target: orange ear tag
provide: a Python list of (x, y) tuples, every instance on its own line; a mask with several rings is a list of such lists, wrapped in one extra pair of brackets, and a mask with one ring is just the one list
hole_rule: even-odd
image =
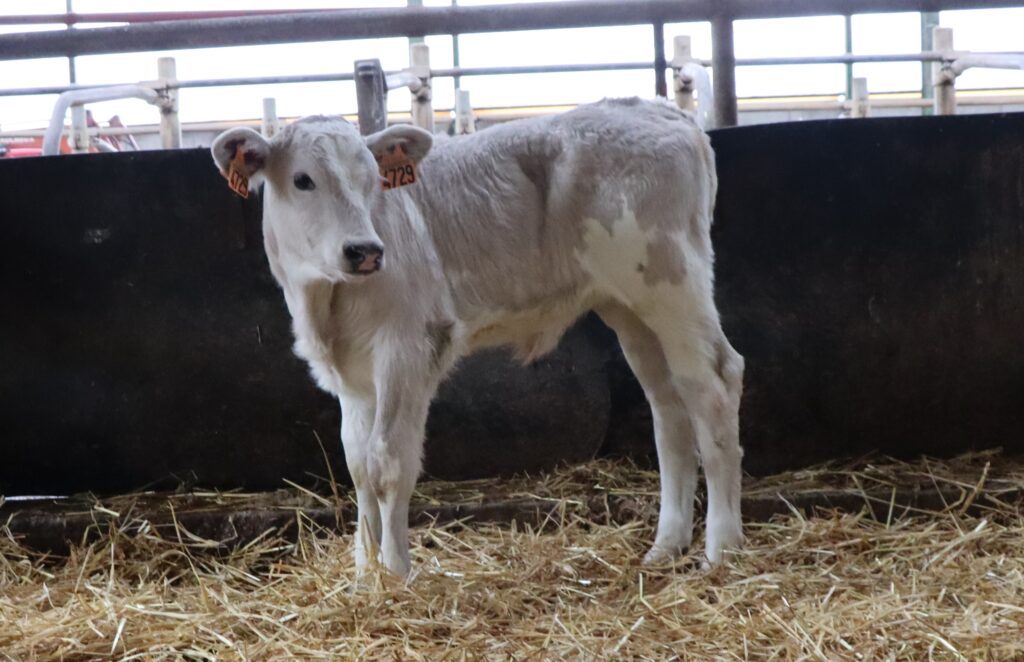
[(243, 145), (239, 144), (236, 149), (235, 156), (229, 164), (227, 178), (229, 187), (237, 194), (243, 198), (247, 199), (249, 194), (248, 179), (246, 174), (245, 158), (245, 154)]
[(377, 157), (383, 189), (387, 190), (415, 183), (417, 179), (416, 166), (406, 153), (403, 144), (396, 144), (389, 148), (381, 155)]

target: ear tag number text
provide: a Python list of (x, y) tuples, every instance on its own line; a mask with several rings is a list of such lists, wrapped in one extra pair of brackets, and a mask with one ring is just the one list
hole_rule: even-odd
[(377, 160), (382, 180), (383, 189), (388, 190), (415, 183), (417, 179), (416, 166), (406, 153), (403, 145), (397, 144), (387, 149)]
[(226, 176), (230, 189), (243, 198), (248, 198), (249, 192), (249, 181), (246, 174), (245, 153), (243, 144), (238, 144), (234, 157), (228, 167), (228, 172)]

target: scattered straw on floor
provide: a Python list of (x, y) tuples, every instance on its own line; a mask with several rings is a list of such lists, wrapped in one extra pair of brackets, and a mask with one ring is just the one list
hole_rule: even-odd
[[(728, 659), (999, 660), (1024, 659), (1024, 523), (1019, 502), (1006, 503), (985, 494), (986, 480), (1024, 485), (1022, 465), (990, 453), (947, 462), (883, 463), (800, 472), (749, 482), (746, 492), (901, 484), (910, 479), (961, 487), (963, 498), (939, 512), (894, 512), (876, 520), (869, 511), (782, 516), (747, 526), (748, 546), (714, 571), (701, 571), (696, 554), (670, 567), (646, 568), (637, 563), (653, 537), (656, 476), (624, 463), (599, 462), (562, 471), (540, 480), (423, 486), (422, 500), (471, 499), (502, 489), (565, 500), (559, 520), (541, 533), (513, 526), (436, 526), (414, 530), (415, 577), (408, 585), (377, 573), (355, 593), (349, 538), (305, 529), (295, 543), (268, 536), (227, 556), (210, 553), (208, 544), (184, 531), (172, 541), (144, 533), (128, 537), (118, 530), (90, 546), (74, 548), (68, 559), (41, 559), (6, 536), (0, 543), (0, 660), (157, 659), (535, 659)], [(614, 491), (640, 494), (636, 522), (604, 525), (575, 515), (574, 500)]]

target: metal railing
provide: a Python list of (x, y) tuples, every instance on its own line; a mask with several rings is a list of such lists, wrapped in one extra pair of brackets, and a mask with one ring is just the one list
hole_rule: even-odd
[(574, 2), (552, 2), (512, 5), (356, 9), (137, 24), (127, 26), (0, 35), (0, 59), (52, 57), (179, 49), (389, 37), (420, 37), (432, 34), (451, 34), (624, 25), (662, 25), (666, 23), (692, 21), (730, 22), (736, 19), (793, 17), (817, 15), (849, 15), (861, 13), (1012, 7), (1022, 6), (1019, 0), (582, 0)]
[[(50, 31), (0, 36), (0, 60), (58, 55), (73, 57), (80, 54), (343, 39), (362, 37), (405, 36), (533, 29), (648, 24), (653, 26), (653, 61), (592, 64), (555, 64), (522, 66), (430, 68), (426, 46), (412, 57), (410, 69), (380, 74), (393, 85), (409, 86), (414, 98), (412, 114), (418, 124), (432, 123), (431, 78), (654, 69), (656, 94), (667, 96), (666, 75), (671, 68), (677, 102), (684, 107), (699, 107), (707, 114), (709, 97), (714, 97), (716, 126), (736, 125), (735, 67), (746, 66), (912, 62), (932, 63), (937, 112), (955, 112), (954, 80), (968, 66), (1016, 66), (1021, 53), (967, 54), (953, 50), (951, 33), (941, 27), (935, 30), (935, 48), (924, 52), (873, 55), (843, 54), (820, 56), (735, 59), (731, 23), (738, 18), (785, 17), (827, 14), (849, 15), (869, 11), (934, 11), (945, 9), (1024, 6), (1022, 0), (633, 0), (584, 0), (520, 5), (290, 12), (166, 22), (141, 22), (119, 27)], [(355, 81), (360, 90), (360, 76), (358, 71), (320, 74), (182, 80), (160, 75), (164, 92), (193, 88), (268, 84)], [(677, 38), (675, 55), (670, 62), (664, 55), (664, 23), (687, 20), (711, 20), (714, 56), (711, 61), (692, 58)], [(693, 65), (713, 67), (714, 94), (703, 93), (697, 104), (693, 103), (693, 69), (680, 78), (683, 67)], [(0, 90), (0, 96), (58, 94), (100, 86), (63, 85)], [(869, 112), (866, 83), (859, 81), (850, 88), (859, 98), (851, 99), (852, 115), (863, 116)], [(176, 109), (164, 110), (165, 121), (176, 121)], [(465, 119), (468, 106), (464, 97), (460, 103)]]
[[(578, 64), (519, 65), (480, 67), (452, 67), (432, 69), (431, 76), (437, 78), (559, 73), (575, 73), (613, 71), (648, 70), (654, 67), (654, 61)], [(877, 63), (916, 62), (941, 62), (949, 59), (949, 54), (937, 51), (928, 51), (919, 53), (881, 54), (840, 54), (823, 56), (771, 57), (736, 59), (736, 67), (755, 66)], [(355, 76), (354, 72), (336, 72), (332, 73), (238, 77), (211, 79), (177, 80), (176, 87), (180, 89), (256, 85), (353, 81)], [(89, 85), (61, 85), (0, 89), (0, 97), (57, 94), (72, 90), (105, 86), (101, 84)], [(693, 60), (705, 66), (713, 66), (713, 60), (697, 58)], [(1006, 54), (1022, 55), (1024, 51)]]

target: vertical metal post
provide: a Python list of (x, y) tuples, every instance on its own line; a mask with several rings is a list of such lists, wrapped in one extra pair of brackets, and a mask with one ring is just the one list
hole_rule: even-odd
[(158, 61), (158, 72), (159, 86), (164, 89), (168, 102), (160, 107), (161, 115), (160, 128), (161, 144), (164, 149), (177, 149), (182, 147), (182, 134), (179, 116), (179, 92), (177, 88), (176, 63), (174, 57), (160, 57)]
[(85, 153), (89, 151), (89, 139), (86, 110), (83, 105), (73, 105), (71, 108), (71, 115), (72, 119), (69, 143), (73, 153)]
[(355, 82), (360, 134), (368, 135), (382, 130), (387, 127), (387, 95), (384, 72), (378, 59), (360, 60), (355, 62)]
[(736, 126), (738, 122), (738, 111), (736, 93), (735, 68), (736, 64), (734, 48), (733, 21), (732, 16), (718, 16), (712, 20), (713, 54), (713, 81), (716, 127), (729, 127)]
[[(459, 35), (456, 33), (452, 33), (453, 67), (457, 69), (460, 67), (460, 60)], [(461, 81), (461, 76), (454, 76), (453, 78), (454, 88), (456, 91), (460, 89)], [(451, 7), (458, 7), (458, 0), (451, 0)]]
[[(407, 8), (423, 8), (423, 0), (407, 0)], [(409, 37), (408, 40), (410, 47), (414, 44), (420, 43), (424, 43), (424, 37), (420, 36), (415, 37)]]
[(457, 135), (467, 134), (475, 132), (475, 120), (470, 101), (470, 94), (468, 90), (456, 90), (455, 115), (456, 124), (455, 131)]
[[(848, 14), (844, 16), (845, 40), (845, 54), (850, 55), (853, 53), (853, 39), (852, 16)], [(853, 64), (848, 62), (845, 66), (846, 72), (846, 93), (847, 99), (852, 99), (854, 94)]]
[(655, 95), (663, 98), (667, 98), (667, 86), (666, 75), (667, 65), (665, 55), (664, 32), (664, 24), (656, 21), (653, 25), (654, 51), (655, 89)]
[[(922, 12), (920, 16), (921, 28), (921, 51), (934, 51), (933, 30), (939, 26), (939, 12)], [(932, 75), (933, 65), (928, 62), (922, 62), (922, 85), (921, 90), (923, 99), (933, 99), (935, 94)], [(933, 107), (922, 108), (923, 115), (930, 115), (934, 113)]]
[[(956, 115), (956, 104), (955, 78), (949, 70), (949, 62), (937, 62), (932, 64), (932, 76), (935, 93), (934, 105), (935, 113), (939, 115)], [(934, 27), (933, 32), (933, 44), (934, 50), (941, 52), (952, 59), (953, 43), (953, 32), (951, 28)]]
[[(422, 84), (419, 90), (411, 90), (412, 96), (411, 118), (414, 125), (432, 132), (434, 128), (433, 122), (432, 93), (429, 69), (429, 51), (423, 36), (408, 37), (410, 57), (410, 68), (420, 79)], [(407, 8), (423, 8), (423, 0), (407, 0)], [(422, 58), (424, 67), (417, 68), (417, 58)], [(423, 51), (417, 51), (418, 47), (422, 47)], [(423, 68), (427, 69), (425, 74)]]
[(270, 139), (278, 132), (280, 127), (276, 109), (276, 99), (271, 97), (263, 99), (262, 104), (263, 112), (261, 126), (261, 133), (265, 138)]
[(853, 78), (852, 87), (853, 90), (851, 104), (851, 117), (856, 118), (867, 118), (870, 114), (870, 102), (867, 82), (867, 78), (861, 77)]
[(434, 116), (432, 104), (432, 86), (429, 55), (429, 47), (424, 43), (411, 44), (410, 51), (410, 72), (419, 78), (421, 86), (412, 92), (412, 103), (411, 114), (413, 124), (430, 132), (434, 132)]
[[(68, 58), (69, 78), (69, 83), (73, 85), (77, 83), (76, 63), (75, 58), (72, 56)], [(70, 16), (73, 12), (73, 0), (66, 0), (66, 15)], [(70, 31), (74, 29), (74, 26), (69, 22), (66, 28)]]
[(687, 35), (680, 35), (673, 38), (673, 56), (672, 60), (674, 93), (677, 106), (683, 110), (694, 111), (696, 107), (694, 99), (694, 82), (691, 76), (683, 77), (679, 69), (692, 58), (691, 37)]

